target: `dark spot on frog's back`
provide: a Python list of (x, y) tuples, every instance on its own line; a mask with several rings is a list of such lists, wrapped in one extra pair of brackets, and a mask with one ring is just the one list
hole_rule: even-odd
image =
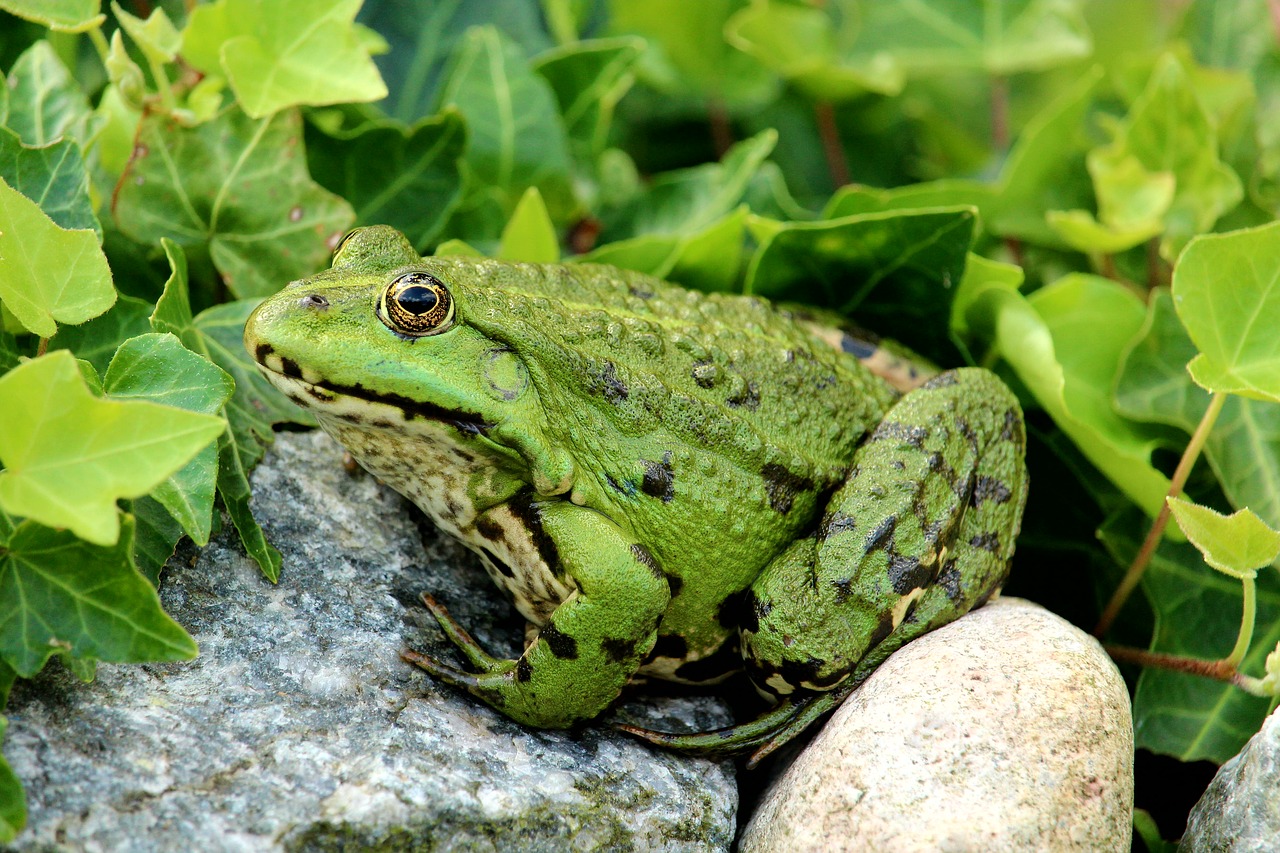
[(639, 543), (631, 544), (631, 551), (637, 562), (647, 568), (656, 579), (667, 580), (666, 576), (662, 571), (657, 561), (649, 550), (643, 545)]
[[(716, 621), (722, 627), (728, 629), (735, 629), (741, 625), (743, 611), (747, 609), (746, 604), (748, 597), (753, 595), (749, 589), (744, 589), (729, 595), (721, 602), (716, 611)], [(752, 630), (758, 629), (757, 625)]]
[(532, 666), (523, 655), (517, 662), (515, 673), (516, 680), (520, 682), (527, 682), (531, 680), (532, 676)]
[(601, 642), (601, 648), (607, 658), (610, 662), (617, 663), (625, 661), (633, 657), (636, 653), (636, 646), (634, 642), (628, 639), (621, 639), (606, 637)]
[(978, 534), (971, 538), (969, 544), (974, 547), (994, 553), (998, 553), (1000, 549), (1000, 543), (998, 534), (994, 532), (984, 532)]
[(994, 503), (1001, 504), (1008, 502), (1011, 497), (1011, 492), (1008, 486), (998, 479), (983, 474), (976, 477), (973, 490), (971, 494), (971, 502), (974, 507), (980, 507), (983, 501), (990, 501)]
[(618, 404), (626, 400), (629, 395), (629, 389), (617, 376), (615, 363), (606, 361), (598, 377), (598, 384), (605, 398), (611, 403)]
[(922, 448), (928, 433), (927, 429), (921, 426), (915, 426), (887, 420), (881, 422), (870, 436), (869, 441), (883, 441), (888, 440), (900, 442), (916, 448)]
[(563, 572), (555, 542), (543, 529), (541, 507), (533, 501), (533, 490), (525, 490), (512, 498), (509, 504), (512, 513), (522, 524), (528, 532), (531, 540), (547, 568), (556, 576), (560, 576)]
[(646, 660), (650, 661), (662, 657), (676, 659), (682, 659), (688, 655), (688, 646), (684, 637), (672, 634), (664, 634), (658, 636), (653, 648)]
[(796, 495), (814, 490), (814, 483), (810, 478), (796, 474), (784, 466), (776, 463), (769, 463), (764, 465), (761, 471), (766, 491), (771, 508), (784, 515), (791, 511)]
[(668, 504), (674, 497), (674, 472), (671, 465), (672, 453), (669, 451), (664, 454), (662, 461), (640, 460), (644, 468), (644, 474), (640, 490), (645, 494), (657, 498)]
[(266, 343), (259, 343), (255, 349), (255, 360), (260, 363), (265, 363), (266, 358), (275, 352), (273, 347)]
[(291, 359), (282, 356), (281, 360), (281, 371), (284, 375), (299, 379), (302, 379), (302, 372), (298, 364)]

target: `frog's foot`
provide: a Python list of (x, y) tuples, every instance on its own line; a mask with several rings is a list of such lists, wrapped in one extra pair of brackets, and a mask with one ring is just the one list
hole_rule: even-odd
[[(420, 597), (424, 605), (436, 620), (448, 639), (460, 650), (473, 666), (485, 673), (501, 670), (505, 662), (488, 654), (465, 629), (454, 620), (443, 605), (438, 602), (428, 593), (423, 592)], [(403, 659), (418, 666), (450, 684), (469, 688), (477, 686), (477, 676), (446, 664), (429, 655), (405, 648), (400, 654)]]
[(750, 753), (746, 763), (747, 769), (754, 769), (759, 762), (801, 733), (817, 720), (837, 707), (854, 690), (853, 686), (843, 685), (835, 690), (787, 697), (770, 710), (750, 722), (697, 733), (683, 734), (660, 732), (625, 724), (615, 724), (615, 728), (658, 746), (697, 756), (721, 759)]

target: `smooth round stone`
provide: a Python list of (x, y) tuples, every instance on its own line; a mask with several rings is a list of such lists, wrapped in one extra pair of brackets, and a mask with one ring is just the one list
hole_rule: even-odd
[(1060, 617), (1031, 602), (1006, 597), (911, 643), (893, 655), (841, 706), (811, 744), (770, 786), (741, 838), (741, 851), (852, 850), (1024, 851), (1028, 849), (1129, 851), (1131, 834), (1133, 737), (1128, 692), (1115, 666), (1095, 640)]

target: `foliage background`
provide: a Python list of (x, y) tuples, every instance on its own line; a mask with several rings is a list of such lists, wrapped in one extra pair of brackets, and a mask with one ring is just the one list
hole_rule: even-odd
[[(1246, 507), (1280, 527), (1280, 356), (1265, 332), (1280, 323), (1280, 232), (1272, 227), (1280, 200), (1280, 57), (1268, 5), (1247, 0), (904, 0), (889, 4), (848, 0), (504, 0), (410, 4), (378, 0), (167, 0), (100, 7), (99, 0), (0, 0), (0, 288), (0, 705), (15, 677), (33, 677), (53, 656), (87, 679), (97, 664), (194, 656), (192, 640), (162, 612), (155, 591), (163, 564), (184, 534), (202, 545), (225, 516), (270, 579), (282, 569), (248, 509), (248, 475), (276, 424), (309, 420), (260, 381), (239, 343), (243, 320), (258, 298), (324, 266), (335, 241), (353, 224), (384, 222), (402, 229), (423, 252), (475, 252), (519, 260), (615, 263), (708, 290), (738, 290), (830, 306), (946, 365), (977, 363), (995, 368), (1022, 397), (1031, 429), (1032, 498), (1010, 588), (1090, 628), (1162, 504), (1174, 465), (1215, 389), (1231, 391), (1185, 490), (1198, 501), (1225, 511)], [(1240, 625), (1241, 583), (1206, 568), (1198, 551), (1171, 532), (1110, 636), (1125, 644), (1210, 659), (1226, 655)], [(1161, 669), (1130, 670), (1139, 748), (1186, 762), (1226, 760), (1256, 730), (1270, 703), (1228, 684)], [(1241, 668), (1257, 674), (1280, 637), (1280, 575), (1258, 574), (1256, 639)], [(21, 787), (0, 759), (0, 841), (22, 826)], [(1227, 235), (1197, 244), (1196, 264), (1178, 264), (1186, 245), (1208, 231)], [(1192, 379), (1185, 366), (1201, 352), (1212, 370)]]

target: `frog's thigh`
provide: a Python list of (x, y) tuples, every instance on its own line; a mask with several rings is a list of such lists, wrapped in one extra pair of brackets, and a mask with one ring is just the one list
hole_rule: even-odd
[(657, 625), (670, 600), (669, 583), (649, 551), (601, 514), (560, 500), (539, 506), (542, 531), (554, 544), (560, 570), (572, 578), (578, 588), (555, 609), (518, 660), (502, 661), (468, 687), (470, 691), (518, 722), (537, 727), (562, 728), (598, 715), (613, 701), (655, 643)]
[(1025, 441), (1021, 411), (1012, 393), (986, 370), (964, 369), (945, 373), (903, 398), (859, 449), (851, 476), (833, 497), (816, 537), (798, 542), (768, 566), (753, 585), (742, 628), (744, 657), (756, 683), (784, 696), (797, 688), (829, 689), (856, 671), (860, 679), (900, 645), (967, 612), (997, 592), (1006, 575), (1026, 496)]

